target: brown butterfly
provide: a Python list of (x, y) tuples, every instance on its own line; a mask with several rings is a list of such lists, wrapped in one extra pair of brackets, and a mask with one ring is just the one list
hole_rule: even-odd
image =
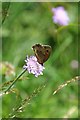
[(52, 48), (50, 47), (52, 46), (46, 45), (36, 44), (32, 46), (32, 48), (34, 52), (38, 62), (43, 65), (43, 63), (47, 61), (51, 53)]

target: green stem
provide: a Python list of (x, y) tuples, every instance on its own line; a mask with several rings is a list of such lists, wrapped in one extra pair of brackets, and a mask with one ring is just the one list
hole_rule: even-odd
[(10, 89), (19, 78), (27, 71), (25, 70), (21, 72), (15, 79), (12, 83), (5, 91), (5, 93), (9, 91)]

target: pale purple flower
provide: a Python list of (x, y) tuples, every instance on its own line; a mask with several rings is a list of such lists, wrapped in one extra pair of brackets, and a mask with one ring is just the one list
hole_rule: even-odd
[(43, 75), (42, 71), (43, 73), (43, 69), (45, 69), (44, 66), (43, 66), (37, 62), (37, 60), (36, 56), (32, 56), (28, 57), (28, 55), (25, 61), (26, 63), (27, 64), (22, 67), (25, 69), (30, 73), (34, 74), (36, 78), (37, 77), (40, 75)]
[(54, 14), (52, 18), (53, 18), (53, 22), (57, 24), (64, 25), (62, 26), (68, 25), (70, 20), (66, 10), (65, 11), (64, 7), (60, 6), (61, 7), (52, 8), (52, 10), (53, 14)]

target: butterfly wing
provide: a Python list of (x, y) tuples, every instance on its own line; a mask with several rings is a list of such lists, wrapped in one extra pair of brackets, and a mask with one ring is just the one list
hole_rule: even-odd
[(33, 48), (36, 58), (37, 56), (37, 60), (41, 65), (43, 63), (45, 54), (43, 53), (45, 52), (43, 46), (39, 44), (37, 44), (31, 47)]
[(42, 46), (44, 47), (44, 51), (45, 55), (44, 54), (45, 58), (44, 56), (44, 62), (47, 61), (50, 56), (52, 48), (51, 50), (51, 46), (47, 45)]
[(41, 64), (44, 64), (42, 63), (46, 62), (50, 55), (51, 51), (51, 47), (49, 45), (45, 45), (35, 44), (36, 45), (32, 46), (33, 49), (38, 62)]

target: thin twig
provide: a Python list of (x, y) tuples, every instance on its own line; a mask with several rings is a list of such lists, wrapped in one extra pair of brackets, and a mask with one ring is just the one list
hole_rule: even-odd
[[(3, 24), (7, 16), (8, 11), (10, 6), (10, 2), (9, 1), (7, 9), (5, 11), (5, 16), (2, 21), (2, 25)], [(4, 3), (3, 2), (3, 4), (4, 4)], [(2, 13), (3, 15), (3, 12)]]
[(4, 87), (11, 84), (14, 80), (9, 80), (11, 81), (4, 82), (4, 83), (0, 85), (0, 90), (3, 90)]
[(26, 71), (26, 69), (22, 71), (14, 80), (13, 82), (12, 80), (12, 84), (5, 90), (0, 92), (0, 97), (6, 94), (9, 94), (10, 92), (11, 87), (16, 83), (19, 79)]
[(4, 91), (5, 93), (8, 92), (15, 83), (16, 81), (17, 83), (17, 81), (26, 71), (27, 70), (23, 70), (15, 79), (9, 87)]
[(77, 76), (75, 77), (70, 80), (66, 81), (66, 82), (59, 86), (58, 87), (53, 93), (53, 96), (55, 94), (64, 87), (68, 85), (70, 83), (80, 80), (80, 76)]
[(23, 108), (25, 108), (27, 103), (28, 105), (30, 100), (31, 102), (31, 99), (40, 93), (46, 85), (47, 81), (46, 82), (34, 90), (32, 94), (24, 99), (25, 100), (22, 100), (21, 104), (16, 108), (12, 111), (14, 112), (9, 115), (10, 118), (14, 118), (15, 117), (17, 113), (19, 113), (23, 111)]
[[(4, 83), (0, 85), (0, 90), (3, 90), (4, 88), (5, 87), (11, 85), (11, 83), (15, 80), (9, 80), (11, 81), (4, 82)], [(21, 77), (17, 80), (19, 81), (23, 80), (25, 77)]]

